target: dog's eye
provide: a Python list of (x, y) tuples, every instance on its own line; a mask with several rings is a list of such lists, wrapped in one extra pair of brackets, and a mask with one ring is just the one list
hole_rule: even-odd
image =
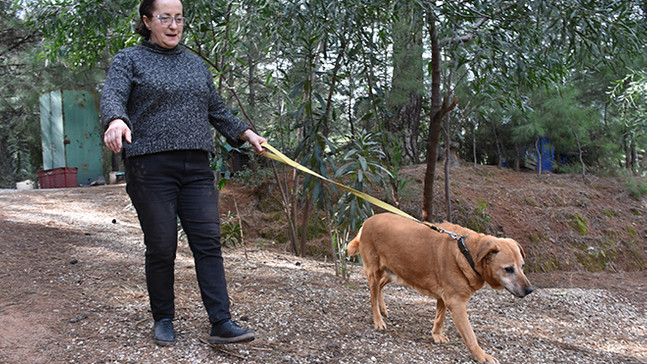
[(515, 268), (513, 267), (506, 267), (505, 269), (506, 273), (507, 273), (511, 274), (515, 272)]

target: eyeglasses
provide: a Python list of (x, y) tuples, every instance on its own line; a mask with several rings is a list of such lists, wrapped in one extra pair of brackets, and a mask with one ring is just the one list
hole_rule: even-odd
[(162, 26), (170, 26), (171, 24), (174, 19), (177, 25), (178, 26), (182, 26), (186, 24), (186, 18), (182, 16), (174, 17), (166, 15), (157, 15), (156, 17), (158, 18)]

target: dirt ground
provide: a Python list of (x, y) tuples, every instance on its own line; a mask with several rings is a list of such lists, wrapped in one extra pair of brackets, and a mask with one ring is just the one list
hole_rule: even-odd
[[(264, 204), (269, 202), (242, 187), (231, 185), (222, 191), (221, 212), (232, 211), (234, 193), (241, 211), (246, 239), (246, 246), (225, 250), (225, 262), (234, 319), (258, 334), (253, 343), (213, 348), (206, 343), (209, 326), (199, 295), (191, 252), (181, 240), (176, 263), (176, 346), (158, 348), (151, 339), (152, 325), (144, 279), (142, 234), (123, 185), (24, 191), (0, 189), (0, 363), (465, 363), (472, 361), (450, 317), (445, 321), (449, 344), (435, 345), (431, 337), (435, 301), (402, 286), (387, 285), (384, 296), (390, 312), (386, 332), (373, 329), (366, 281), (359, 266), (353, 266), (348, 282), (335, 275), (333, 265), (323, 257), (299, 258), (271, 242), (272, 229), (283, 229)], [(481, 347), (504, 363), (647, 363), (647, 273), (645, 269), (646, 201), (631, 200), (616, 179), (593, 178), (582, 183), (577, 176), (519, 174), (488, 168), (460, 167), (453, 200), (456, 219), (466, 221), (477, 209), (489, 233), (510, 236), (523, 244), (528, 254), (529, 277), (538, 289), (521, 300), (508, 293), (485, 288), (473, 295), (468, 307), (471, 322)], [(414, 194), (421, 171), (414, 169), (406, 171), (412, 180), (409, 193)], [(585, 233), (568, 221), (578, 214), (585, 223)], [(417, 211), (415, 203), (403, 206), (407, 211)]]

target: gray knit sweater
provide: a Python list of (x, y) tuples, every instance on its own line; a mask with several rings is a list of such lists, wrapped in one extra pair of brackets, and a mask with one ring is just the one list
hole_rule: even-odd
[(234, 147), (243, 143), (238, 139), (249, 126), (234, 116), (225, 105), (218, 94), (210, 72), (204, 61), (178, 47), (167, 49), (159, 46), (147, 40), (143, 40), (141, 45), (121, 50), (115, 55), (104, 85), (101, 101), (101, 120), (104, 130), (113, 119), (122, 118), (132, 130), (132, 144), (125, 143), (124, 148), (127, 157), (177, 150), (202, 150), (214, 153), (215, 147), (209, 125), (210, 122)]

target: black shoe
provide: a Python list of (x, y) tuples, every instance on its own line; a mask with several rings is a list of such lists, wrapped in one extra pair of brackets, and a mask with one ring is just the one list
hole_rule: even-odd
[(174, 344), (176, 339), (175, 333), (173, 327), (172, 319), (168, 318), (164, 318), (159, 320), (155, 322), (153, 328), (154, 336), (154, 340), (157, 345), (162, 346), (169, 346)]
[(217, 325), (212, 325), (209, 341), (210, 344), (217, 344), (240, 343), (249, 342), (255, 340), (255, 335), (253, 331), (242, 328), (230, 320), (229, 320)]

